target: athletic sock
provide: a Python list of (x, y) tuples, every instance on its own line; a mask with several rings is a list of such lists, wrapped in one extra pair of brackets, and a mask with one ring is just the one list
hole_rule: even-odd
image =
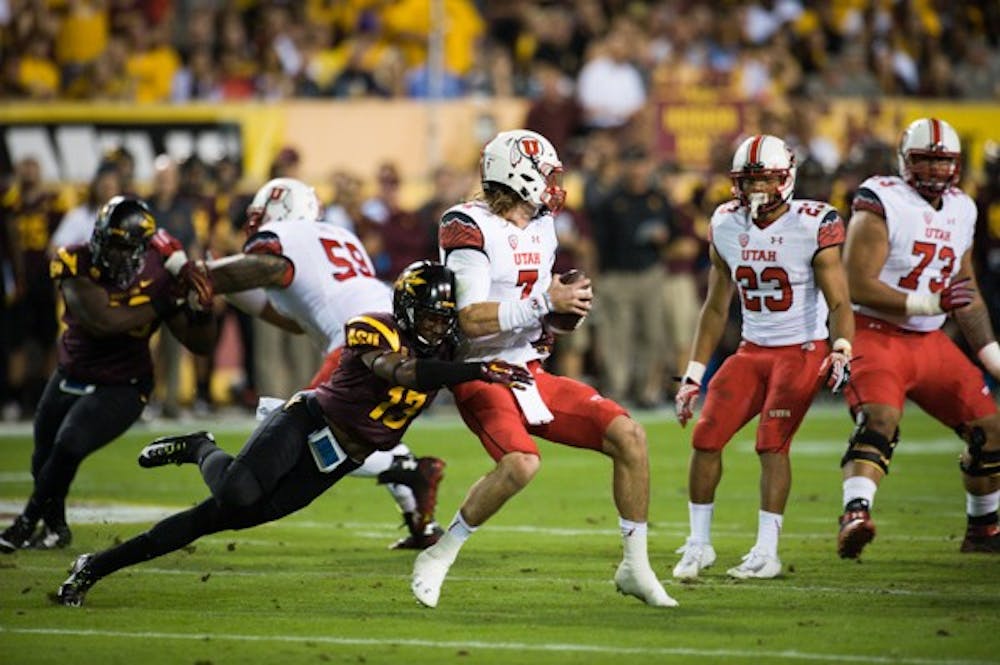
[(689, 509), (690, 541), (694, 543), (703, 544), (711, 544), (711, 527), (714, 511), (714, 502), (701, 504), (689, 502), (688, 505)]
[(759, 552), (763, 554), (776, 557), (779, 537), (783, 524), (783, 515), (781, 514), (760, 510), (758, 520), (758, 530), (757, 541), (754, 548)]
[(866, 504), (865, 508), (870, 510), (874, 502), (874, 498), (878, 485), (872, 480), (864, 476), (853, 476), (843, 480), (843, 504), (846, 508), (849, 503), (856, 499), (862, 499)]

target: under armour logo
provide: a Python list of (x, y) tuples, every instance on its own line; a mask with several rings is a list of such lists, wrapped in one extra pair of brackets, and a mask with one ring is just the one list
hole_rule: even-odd
[(540, 236), (536, 235), (532, 235), (532, 243), (535, 244), (539, 244), (540, 242)]
[(783, 237), (781, 236), (772, 236), (771, 239), (771, 244), (783, 244)]

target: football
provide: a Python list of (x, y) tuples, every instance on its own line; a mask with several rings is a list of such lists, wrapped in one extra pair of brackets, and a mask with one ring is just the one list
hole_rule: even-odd
[[(564, 313), (550, 312), (543, 317), (543, 323), (547, 329), (556, 334), (567, 334), (572, 332), (577, 329), (584, 319), (584, 316), (572, 313)], [(557, 277), (564, 284), (570, 284), (579, 281), (585, 277), (584, 273), (579, 270), (573, 269)]]

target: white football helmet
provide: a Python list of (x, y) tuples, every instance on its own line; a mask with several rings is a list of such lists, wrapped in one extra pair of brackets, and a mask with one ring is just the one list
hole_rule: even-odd
[(555, 213), (564, 204), (566, 192), (561, 186), (560, 179), (563, 170), (561, 162), (552, 144), (542, 135), (529, 130), (513, 130), (502, 132), (486, 144), (482, 151), (481, 164), (481, 180), (485, 192), (494, 184), (500, 184), (510, 188), (524, 200), (539, 209), (543, 206)]
[(313, 187), (293, 178), (277, 178), (271, 180), (258, 190), (247, 209), (247, 220), (246, 231), (248, 236), (256, 232), (259, 227), (270, 222), (281, 221), (318, 221), (321, 213), (320, 203)]
[(926, 198), (938, 198), (948, 188), (957, 184), (961, 171), (961, 145), (957, 134), (953, 127), (945, 121), (934, 118), (921, 118), (911, 123), (902, 135), (898, 151), (898, 165), (900, 176), (912, 187)]
[[(734, 154), (730, 176), (733, 181), (733, 193), (742, 205), (749, 207), (752, 219), (774, 211), (792, 198), (796, 176), (796, 168), (794, 154), (781, 139), (772, 135), (756, 135), (748, 138), (739, 146)], [(745, 182), (776, 177), (780, 179), (772, 192), (746, 191)]]

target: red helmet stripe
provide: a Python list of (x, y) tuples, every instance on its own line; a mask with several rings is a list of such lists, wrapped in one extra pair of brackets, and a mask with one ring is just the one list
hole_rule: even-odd
[(750, 165), (759, 161), (759, 157), (760, 145), (762, 144), (764, 137), (763, 135), (758, 135), (754, 137), (749, 150), (748, 158), (748, 162)]
[(931, 148), (941, 144), (942, 142), (940, 121), (935, 118), (930, 118), (931, 128)]

